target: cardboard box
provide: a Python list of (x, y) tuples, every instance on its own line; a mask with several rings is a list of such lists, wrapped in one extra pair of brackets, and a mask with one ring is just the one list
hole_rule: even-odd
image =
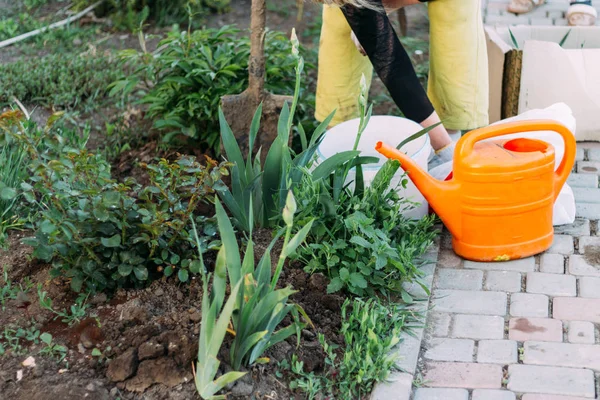
[(600, 141), (600, 27), (556, 27), (515, 26), (509, 27), (486, 27), (490, 85), (490, 123), (519, 114), (532, 109), (541, 109), (560, 102), (566, 103), (572, 110), (577, 122), (576, 137), (578, 141)]

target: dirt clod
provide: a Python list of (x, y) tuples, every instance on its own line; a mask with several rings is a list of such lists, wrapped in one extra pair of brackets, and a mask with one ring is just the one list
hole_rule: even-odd
[(138, 356), (139, 360), (143, 360), (157, 358), (164, 355), (165, 350), (164, 345), (151, 341), (142, 344), (138, 349)]
[(133, 349), (129, 349), (124, 353), (109, 364), (107, 372), (107, 376), (111, 381), (116, 382), (121, 382), (130, 377), (136, 372), (138, 364), (137, 352)]

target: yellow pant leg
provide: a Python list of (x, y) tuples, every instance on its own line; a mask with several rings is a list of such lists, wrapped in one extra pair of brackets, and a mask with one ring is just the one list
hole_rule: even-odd
[(480, 0), (434, 0), (428, 3), (430, 22), (430, 72), (428, 86), (428, 95), (447, 129), (467, 130), (478, 128), (488, 124), (488, 75), (487, 50), (481, 12)]
[(336, 7), (323, 6), (323, 19), (320, 40), (318, 66), (318, 77), (316, 95), (316, 105), (315, 118), (321, 122), (335, 110), (336, 112), (330, 126), (338, 124), (347, 120), (359, 117), (357, 101), (360, 93), (360, 81), (363, 73), (370, 88), (373, 73), (373, 69), (368, 57), (362, 56), (356, 48), (351, 38), (351, 29), (340, 9)]

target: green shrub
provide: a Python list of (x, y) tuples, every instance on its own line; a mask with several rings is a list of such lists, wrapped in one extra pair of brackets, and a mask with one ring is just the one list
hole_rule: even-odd
[[(190, 233), (189, 219), (193, 216), (203, 230), (202, 251), (215, 246), (216, 227), (212, 220), (193, 214), (199, 204), (210, 201), (214, 194), (214, 187), (228, 171), (228, 164), (207, 160), (206, 165), (201, 165), (193, 157), (180, 157), (174, 162), (163, 160), (153, 165), (141, 165), (149, 172), (150, 184), (143, 187), (130, 180), (120, 183), (111, 177), (109, 164), (101, 155), (89, 153), (86, 149), (71, 147), (69, 142), (50, 128), (42, 135), (30, 124), (20, 124), (7, 132), (27, 148), (31, 160), (29, 181), (21, 185), (24, 198), (40, 211), (34, 221), (35, 237), (27, 239), (26, 243), (34, 247), (33, 257), (49, 262), (53, 261), (53, 276), (63, 275), (71, 279), (71, 287), (77, 292), (83, 287), (92, 290), (112, 289), (119, 286), (132, 285), (139, 286), (149, 279), (176, 274), (181, 282), (188, 281), (190, 273), (199, 273), (199, 264), (195, 255), (196, 244)], [(35, 142), (40, 136), (44, 142), (43, 153)]]
[(13, 95), (23, 103), (32, 103), (54, 108), (71, 108), (83, 105), (93, 106), (95, 101), (103, 98), (107, 92), (107, 83), (115, 79), (120, 74), (115, 68), (115, 61), (108, 56), (88, 56), (57, 54), (18, 61), (0, 66), (0, 106), (7, 105)]
[[(120, 53), (123, 64), (135, 66), (131, 74), (113, 83), (111, 93), (127, 96), (133, 94), (142, 96), (140, 102), (148, 106), (148, 116), (155, 121), (154, 126), (165, 133), (164, 140), (169, 141), (178, 135), (184, 135), (197, 140), (216, 151), (219, 143), (219, 124), (218, 111), (221, 97), (228, 94), (236, 94), (242, 92), (248, 84), (248, 62), (250, 47), (248, 37), (239, 38), (240, 31), (230, 26), (226, 26), (219, 29), (207, 29), (188, 32), (173, 31), (159, 44), (157, 52), (149, 53), (144, 51), (126, 50)], [(281, 33), (267, 32), (265, 51), (268, 59), (266, 69), (266, 90), (281, 94), (291, 93), (294, 89), (294, 69), (297, 60), (291, 55), (291, 47), (286, 37)], [(299, 109), (300, 117), (309, 120), (310, 103), (302, 100), (303, 107)], [(301, 89), (300, 97), (310, 95)], [(144, 41), (141, 48), (145, 49)]]
[(26, 151), (19, 145), (12, 143), (6, 143), (0, 146), (0, 245), (4, 242), (6, 231), (11, 228), (14, 228), (20, 225), (18, 210), (18, 189), (27, 175), (27, 166)]
[(421, 326), (420, 316), (406, 306), (391, 303), (387, 304), (377, 298), (365, 300), (356, 298), (351, 301), (346, 299), (342, 307), (342, 325), (339, 333), (345, 338), (341, 353), (337, 347), (326, 342), (323, 335), (319, 334), (319, 340), (326, 354), (324, 373), (320, 375), (304, 372), (302, 363), (293, 355), (291, 371), (299, 377), (290, 383), (292, 388), (304, 392), (310, 400), (323, 396), (342, 399), (361, 399), (370, 394), (376, 383), (386, 381), (397, 360), (397, 353), (393, 354), (394, 346), (401, 344), (401, 335), (404, 331), (410, 334), (413, 329)]

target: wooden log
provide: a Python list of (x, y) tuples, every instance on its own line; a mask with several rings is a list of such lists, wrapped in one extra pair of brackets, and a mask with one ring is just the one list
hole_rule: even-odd
[(502, 97), (501, 118), (504, 119), (518, 115), (520, 88), (521, 79), (522, 59), (523, 54), (522, 50), (513, 49), (506, 53), (503, 77), (502, 92)]

